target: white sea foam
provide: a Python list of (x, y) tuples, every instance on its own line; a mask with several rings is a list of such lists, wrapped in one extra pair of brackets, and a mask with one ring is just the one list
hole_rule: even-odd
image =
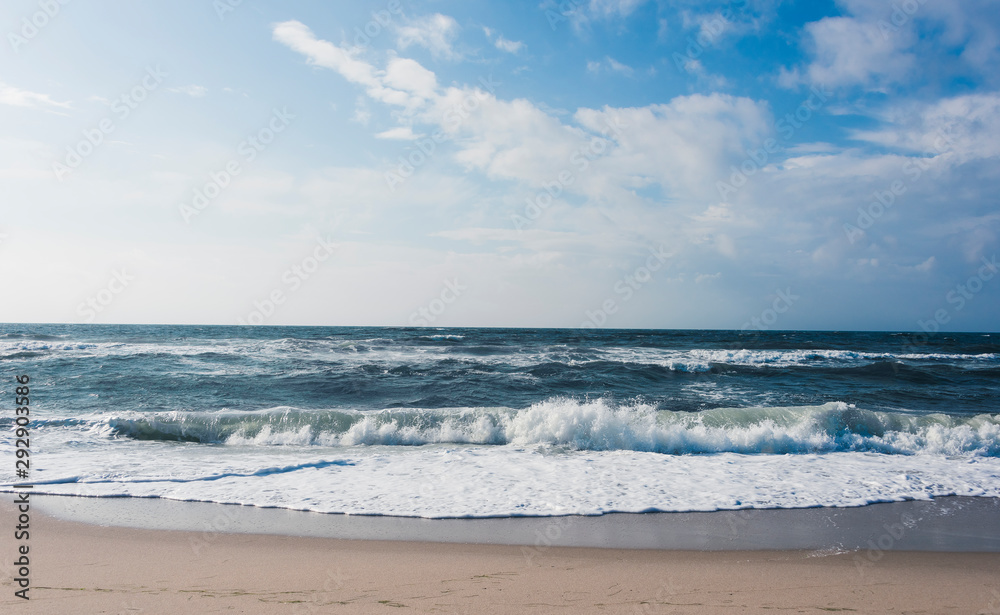
[(1000, 415), (950, 416), (941, 414), (921, 415), (863, 410), (839, 401), (816, 406), (756, 408), (720, 408), (693, 413), (661, 410), (644, 403), (614, 404), (603, 398), (587, 401), (556, 397), (524, 408), (394, 409), (379, 411), (301, 410), (285, 407), (251, 412), (127, 413), (111, 417), (95, 415), (83, 421), (92, 433), (106, 437), (126, 437), (143, 440), (174, 440), (247, 446), (308, 445), (319, 446), (463, 444), (530, 446), (540, 444), (596, 451), (621, 450), (680, 455), (731, 452), (745, 454), (793, 454), (846, 451), (857, 451), (907, 455), (928, 454), (1000, 457)]
[[(614, 405), (602, 400), (553, 399), (524, 409), (496, 408), (362, 412), (279, 408), (250, 412), (123, 414), (112, 419), (94, 415), (37, 424), (40, 448), (31, 468), (37, 492), (71, 495), (153, 497), (246, 504), (343, 513), (439, 517), (578, 514), (653, 511), (706, 511), (723, 509), (863, 505), (867, 503), (955, 495), (1000, 497), (1000, 414), (965, 418), (866, 412), (842, 403), (793, 408), (721, 409), (692, 413), (660, 411), (643, 404)], [(0, 447), (12, 446), (10, 432), (0, 431)], [(8, 468), (1, 468), (0, 484), (15, 480)], [(165, 441), (170, 434), (194, 441)]]
[(746, 508), (791, 508), (817, 506), (857, 506), (874, 502), (929, 498), (946, 495), (1000, 497), (1000, 458), (959, 458), (930, 454), (904, 457), (869, 453), (840, 453), (789, 455), (743, 455), (734, 453), (676, 456), (630, 451), (553, 451), (546, 447), (487, 447), (468, 445), (413, 447), (289, 447), (279, 448), (207, 447), (170, 443), (119, 444), (114, 447), (93, 446), (74, 451), (63, 449), (39, 457), (36, 492), (68, 495), (156, 497), (344, 513), (430, 517), (469, 517), (663, 511), (705, 511)]

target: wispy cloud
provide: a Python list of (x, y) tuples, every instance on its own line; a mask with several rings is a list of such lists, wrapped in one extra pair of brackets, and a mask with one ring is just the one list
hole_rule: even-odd
[(398, 127), (377, 133), (375, 137), (379, 139), (400, 140), (414, 140), (422, 136), (413, 132), (412, 128), (408, 126)]
[(406, 23), (397, 27), (397, 43), (401, 49), (406, 49), (412, 45), (416, 45), (426, 48), (436, 57), (447, 59), (458, 59), (461, 55), (454, 50), (453, 44), (458, 34), (460, 27), (454, 18), (441, 14), (434, 14), (410, 20)]
[(523, 42), (510, 40), (488, 27), (484, 27), (483, 30), (487, 38), (491, 40), (496, 48), (507, 53), (517, 54), (525, 46)]
[(610, 57), (606, 56), (602, 61), (587, 61), (587, 71), (596, 74), (604, 70), (617, 73), (628, 76), (632, 76), (636, 73), (633, 68)]
[(306, 57), (309, 63), (334, 70), (350, 82), (364, 86), (369, 97), (384, 103), (405, 108), (411, 110), (421, 105), (434, 87), (433, 73), (425, 69), (412, 59), (392, 58), (386, 71), (380, 71), (373, 65), (358, 56), (356, 50), (338, 46), (329, 41), (317, 38), (310, 28), (298, 21), (293, 20), (276, 24), (273, 28), (273, 38)]
[(354, 112), (351, 119), (354, 122), (366, 126), (370, 120), (372, 115), (368, 105), (367, 99), (363, 96), (358, 96), (356, 100)]
[(844, 1), (844, 14), (822, 18), (803, 27), (802, 37), (808, 60), (782, 70), (779, 76), (779, 86), (794, 87), (802, 83), (820, 84), (830, 87), (862, 87), (877, 91), (894, 92), (918, 79), (926, 83), (937, 81), (946, 88), (957, 74), (988, 82), (995, 88), (999, 80), (996, 71), (989, 69), (1000, 61), (1000, 20), (994, 3), (980, 0), (958, 3), (918, 3), (904, 11), (895, 5), (889, 6), (857, 0)]
[(188, 86), (183, 86), (168, 88), (169, 92), (184, 94), (196, 98), (204, 97), (208, 91), (206, 87), (199, 85), (186, 85)]
[(56, 109), (72, 109), (70, 102), (59, 102), (52, 99), (49, 95), (25, 90), (0, 82), (0, 104), (4, 104), (12, 106), (31, 108), (41, 108), (45, 110), (52, 111)]

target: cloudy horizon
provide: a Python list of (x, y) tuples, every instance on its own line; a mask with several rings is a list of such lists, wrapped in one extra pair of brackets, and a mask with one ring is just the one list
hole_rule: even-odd
[(249, 0), (85, 3), (17, 0), (0, 9), (4, 69), (0, 75), (0, 172), (5, 192), (0, 220), (0, 322), (322, 325), (997, 331), (1000, 114), (1000, 12), (996, 2), (712, 2), (604, 0), (491, 4), (392, 0), (339, 6), (313, 1), (278, 3)]

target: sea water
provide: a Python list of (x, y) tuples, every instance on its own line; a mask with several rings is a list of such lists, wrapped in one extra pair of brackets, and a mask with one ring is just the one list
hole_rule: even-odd
[(336, 513), (430, 517), (470, 517), (847, 506), (949, 495), (1000, 497), (1000, 339), (991, 334), (603, 330), (39, 325), (0, 325), (0, 439), (0, 491), (14, 484), (15, 375), (31, 377), (31, 481), (37, 493), (105, 497), (151, 497), (275, 507)]

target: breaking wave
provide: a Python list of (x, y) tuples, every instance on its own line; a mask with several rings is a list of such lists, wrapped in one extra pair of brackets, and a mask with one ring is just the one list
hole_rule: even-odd
[(306, 410), (284, 407), (255, 411), (132, 413), (88, 420), (86, 429), (107, 437), (251, 446), (298, 445), (322, 446), (463, 444), (528, 446), (549, 445), (578, 450), (626, 450), (676, 455), (732, 452), (744, 454), (791, 454), (852, 451), (902, 455), (929, 454), (1000, 457), (1000, 415), (951, 416), (942, 414), (921, 415), (865, 410), (840, 401), (814, 406), (749, 408), (720, 408), (695, 412), (664, 411), (643, 403), (616, 404), (604, 399), (584, 401), (557, 397), (524, 408), (388, 409), (378, 411)]

